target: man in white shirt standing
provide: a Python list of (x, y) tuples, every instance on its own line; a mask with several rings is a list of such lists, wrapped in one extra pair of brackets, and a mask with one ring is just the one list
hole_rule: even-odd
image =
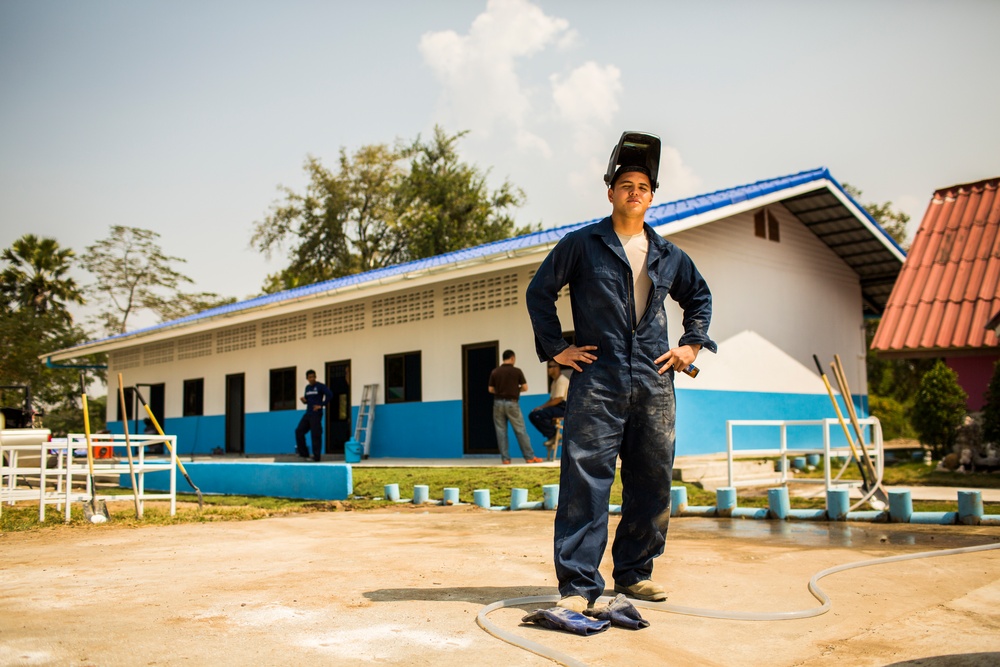
[(562, 372), (561, 366), (557, 362), (549, 360), (547, 364), (547, 372), (550, 379), (550, 397), (546, 402), (534, 408), (529, 414), (529, 420), (542, 434), (546, 438), (545, 445), (548, 450), (554, 446), (557, 428), (552, 421), (557, 418), (563, 418), (565, 414), (565, 403), (569, 385), (569, 380)]

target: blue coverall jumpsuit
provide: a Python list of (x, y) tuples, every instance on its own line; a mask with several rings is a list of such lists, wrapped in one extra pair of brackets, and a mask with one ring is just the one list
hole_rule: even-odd
[(626, 586), (651, 578), (653, 559), (663, 553), (670, 512), (670, 493), (675, 441), (675, 400), (672, 370), (659, 376), (654, 360), (670, 350), (664, 299), (671, 297), (683, 308), (683, 333), (677, 345), (698, 344), (715, 353), (716, 345), (708, 336), (712, 303), (710, 290), (688, 255), (644, 225), (649, 244), (646, 269), (653, 285), (648, 302), (636, 323), (632, 271), (609, 218), (567, 234), (543, 261), (527, 289), (526, 299), (540, 361), (548, 361), (567, 348), (554, 304), (562, 287), (569, 284), (576, 346), (595, 345), (596, 361), (573, 372), (567, 402), (554, 546), (555, 566), (561, 596), (581, 595), (592, 602), (604, 592), (605, 582), (598, 569), (608, 540), (608, 502), (619, 455), (623, 487), (622, 515), (612, 549), (615, 583)]

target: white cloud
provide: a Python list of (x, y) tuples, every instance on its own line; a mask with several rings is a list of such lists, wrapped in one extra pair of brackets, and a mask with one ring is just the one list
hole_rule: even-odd
[[(460, 126), (490, 133), (499, 122), (506, 121), (519, 129), (524, 127), (531, 105), (529, 92), (521, 83), (516, 70), (517, 61), (537, 53), (550, 44), (563, 44), (572, 39), (567, 20), (548, 16), (538, 7), (525, 0), (489, 0), (485, 12), (476, 17), (465, 36), (449, 30), (424, 34), (420, 41), (419, 50), (443, 86), (442, 97), (443, 112)], [(528, 145), (535, 146), (538, 141), (530, 141)]]
[[(419, 52), (441, 86), (435, 121), (450, 130), (472, 130), (469, 142), (463, 146), (479, 162), (490, 166), (498, 178), (507, 178), (525, 189), (528, 201), (525, 218), (558, 225), (601, 215), (608, 207), (602, 180), (610, 153), (622, 129), (616, 126), (625, 92), (619, 67), (587, 60), (579, 64), (572, 62), (573, 51), (582, 40), (565, 19), (550, 16), (529, 0), (489, 0), (484, 11), (474, 18), (466, 32), (448, 30), (425, 33), (419, 41)], [(663, 147), (657, 201), (696, 194), (702, 181), (684, 164), (675, 148)], [(563, 52), (558, 58), (543, 58), (546, 50)]]
[(526, 153), (534, 153), (539, 154), (547, 159), (552, 157), (553, 152), (548, 143), (541, 137), (525, 129), (521, 128), (516, 132), (515, 143), (519, 150)]
[(622, 92), (621, 71), (613, 65), (601, 66), (591, 60), (574, 70), (564, 79), (555, 74), (550, 77), (552, 85), (552, 95), (558, 114), (564, 119), (577, 125), (588, 125), (595, 122), (609, 126), (615, 114), (619, 109), (618, 98)]
[(657, 191), (657, 199), (660, 203), (700, 194), (702, 190), (702, 181), (689, 166), (685, 165), (677, 149), (670, 146), (662, 146), (661, 151), (658, 179), (661, 188)]

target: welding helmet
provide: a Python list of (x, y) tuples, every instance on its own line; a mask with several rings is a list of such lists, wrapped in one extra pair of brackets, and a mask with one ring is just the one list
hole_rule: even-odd
[(659, 187), (657, 181), (661, 144), (659, 137), (648, 133), (633, 131), (625, 131), (612, 151), (604, 180), (609, 189), (621, 174), (630, 171), (639, 171), (644, 173), (648, 176), (653, 192)]

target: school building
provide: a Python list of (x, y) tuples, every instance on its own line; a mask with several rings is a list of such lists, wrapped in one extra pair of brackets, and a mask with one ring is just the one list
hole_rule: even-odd
[[(370, 456), (445, 458), (497, 454), (487, 379), (504, 349), (513, 349), (530, 387), (521, 402), (524, 413), (547, 398), (546, 364), (538, 362), (523, 294), (537, 266), (562, 236), (592, 220), (230, 304), (165, 323), (51, 353), (52, 362), (107, 352), (109, 379), (121, 372), (127, 385), (138, 385), (169, 434), (177, 434), (179, 455), (225, 452), (250, 456), (293, 453), (293, 431), (301, 416), (305, 370), (314, 369), (335, 395), (324, 429), (326, 454), (342, 454), (352, 431), (364, 385), (378, 385)], [(821, 168), (654, 206), (646, 213), (649, 226), (690, 255), (713, 290), (714, 313), (710, 334), (720, 347), (717, 355), (704, 351), (696, 361), (702, 372), (695, 379), (677, 374), (678, 455), (724, 452), (727, 419), (816, 419), (835, 416), (811, 355), (827, 361), (839, 353), (861, 415), (866, 414), (864, 317), (881, 313), (905, 258), (902, 250), (826, 170)], [(777, 446), (774, 432), (756, 429), (741, 436), (740, 446)], [(567, 292), (557, 302), (567, 338), (573, 335)], [(681, 311), (669, 309), (671, 345), (681, 334)], [(120, 431), (122, 415), (109, 399), (108, 428)], [(544, 456), (543, 437), (527, 424), (537, 453)]]

